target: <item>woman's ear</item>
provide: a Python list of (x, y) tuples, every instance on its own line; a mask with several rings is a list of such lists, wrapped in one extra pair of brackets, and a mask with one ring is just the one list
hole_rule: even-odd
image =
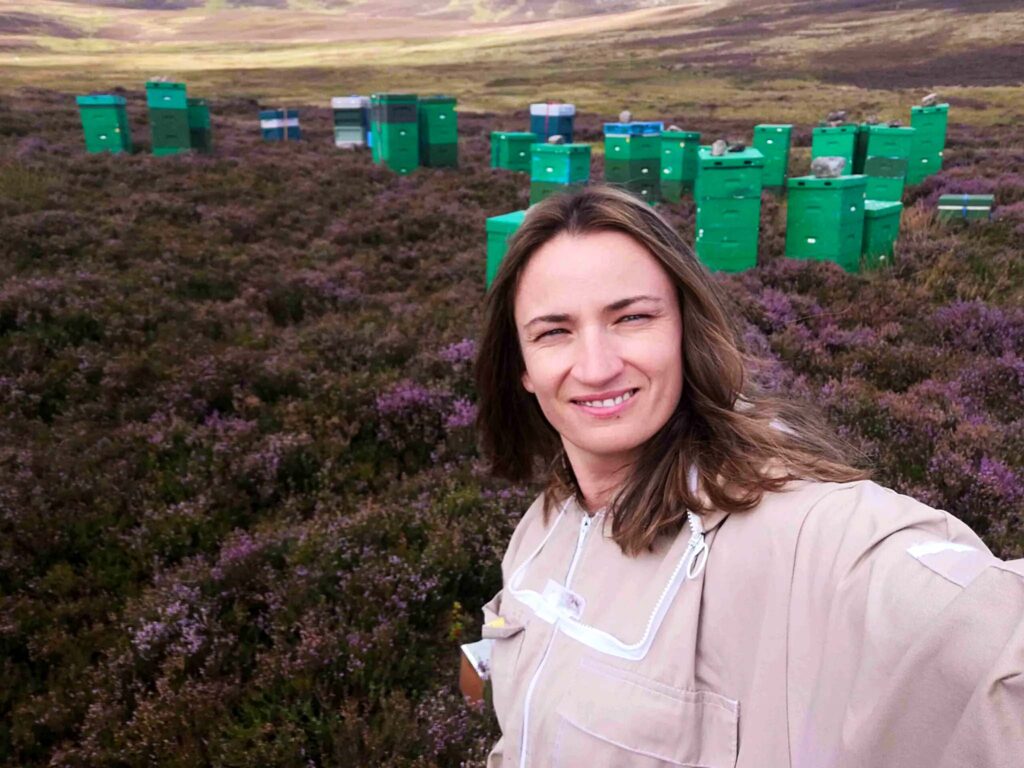
[(524, 371), (521, 378), (521, 382), (525, 390), (531, 394), (535, 394), (535, 389), (533, 385), (529, 375), (527, 371)]

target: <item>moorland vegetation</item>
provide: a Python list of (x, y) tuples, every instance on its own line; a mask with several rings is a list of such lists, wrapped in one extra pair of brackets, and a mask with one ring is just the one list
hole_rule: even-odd
[[(26, 89), (0, 103), (0, 693), (0, 764), (7, 766), (478, 766), (498, 732), (489, 711), (464, 704), (455, 687), (459, 641), (478, 638), (480, 607), (500, 586), (499, 562), (509, 535), (536, 489), (493, 482), (476, 451), (471, 367), (484, 294), (484, 218), (527, 206), (526, 177), (488, 168), (488, 131), (526, 124), (526, 114), (464, 113), (459, 170), (420, 170), (404, 179), (371, 164), (368, 153), (334, 149), (327, 109), (303, 109), (304, 141), (271, 145), (260, 142), (254, 102), (213, 98), (215, 154), (154, 158), (145, 152), (146, 127), (133, 107), (138, 155), (86, 155), (71, 94)], [(747, 348), (766, 359), (763, 381), (816, 403), (877, 469), (878, 480), (964, 518), (1004, 558), (1024, 555), (1024, 153), (1011, 121), (971, 128), (958, 120), (955, 100), (945, 170), (909, 191), (895, 266), (879, 273), (848, 274), (829, 264), (786, 261), (780, 201), (765, 195), (759, 269), (718, 279), (733, 303), (737, 328)], [(940, 193), (993, 192), (999, 205), (993, 222), (940, 224), (931, 213)], [(754, 122), (703, 117), (695, 127), (710, 135), (745, 135)], [(693, 204), (662, 206), (672, 223), (692, 241)], [(579, 136), (597, 142), (602, 116), (582, 114)], [(810, 127), (799, 127), (794, 164), (806, 159)]]

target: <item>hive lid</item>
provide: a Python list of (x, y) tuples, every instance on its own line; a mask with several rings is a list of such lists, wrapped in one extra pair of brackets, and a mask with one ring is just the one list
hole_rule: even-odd
[(820, 178), (813, 176), (792, 177), (787, 180), (787, 186), (790, 188), (811, 188), (816, 189), (845, 188), (862, 186), (866, 186), (868, 176), (864, 175), (859, 174), (855, 175), (848, 175), (832, 178)]
[(386, 104), (397, 103), (417, 103), (419, 99), (416, 94), (386, 93), (376, 93), (371, 97), (374, 102)]
[(729, 168), (752, 167), (764, 167), (764, 156), (759, 150), (748, 147), (738, 152), (727, 152), (723, 155), (717, 156), (711, 155), (711, 147), (701, 146), (698, 151), (699, 162), (702, 168)]
[(662, 139), (685, 140), (700, 140), (701, 136), (701, 132), (697, 131), (678, 131), (666, 130), (661, 133)]
[(532, 152), (542, 154), (581, 154), (585, 153), (589, 155), (591, 150), (590, 145), (582, 143), (560, 144), (555, 144), (537, 143), (532, 148)]
[(332, 109), (362, 109), (367, 107), (370, 101), (368, 97), (355, 95), (357, 96), (337, 97), (332, 97), (331, 102)]
[(759, 124), (754, 127), (754, 132), (759, 133), (763, 132), (768, 133), (787, 133), (791, 131), (793, 126), (790, 124)]
[(491, 134), (492, 139), (496, 137), (498, 138), (515, 139), (529, 139), (535, 142), (538, 140), (537, 134), (532, 132), (497, 131), (492, 131)]
[(864, 210), (866, 218), (877, 218), (901, 212), (903, 207), (902, 203), (898, 201), (890, 201), (866, 200), (864, 204)]
[(948, 112), (949, 108), (949, 104), (947, 103), (929, 106), (911, 106), (911, 113), (922, 114)]
[(419, 97), (419, 101), (422, 103), (437, 105), (444, 105), (448, 104), (455, 105), (457, 101), (456, 97), (444, 95), (432, 95), (428, 96), (423, 96)]
[(664, 128), (664, 123), (660, 121), (635, 121), (627, 123), (604, 123), (604, 133), (606, 136), (613, 135), (625, 135), (629, 136), (652, 135), (660, 134)]
[(146, 90), (185, 90), (187, 84), (178, 82), (150, 81), (146, 83)]
[(126, 98), (114, 95), (89, 95), (85, 96), (77, 96), (76, 103), (81, 106), (122, 106), (126, 104)]
[(991, 207), (994, 203), (994, 195), (990, 194), (946, 194), (939, 197), (939, 207), (958, 207), (956, 208), (984, 206)]
[(574, 116), (576, 112), (575, 105), (563, 103), (532, 103), (530, 106), (530, 115), (557, 117), (565, 117)]
[(916, 131), (915, 127), (899, 126), (892, 126), (876, 124), (863, 124), (860, 130), (867, 132), (871, 134), (896, 136), (905, 135), (903, 136), (913, 135)]
[(837, 126), (817, 126), (813, 128), (813, 133), (822, 134), (838, 134), (855, 133), (860, 127), (856, 124), (851, 123)]
[(510, 233), (515, 231), (522, 223), (527, 212), (525, 209), (515, 211), (489, 218), (486, 221), (486, 231), (490, 233)]

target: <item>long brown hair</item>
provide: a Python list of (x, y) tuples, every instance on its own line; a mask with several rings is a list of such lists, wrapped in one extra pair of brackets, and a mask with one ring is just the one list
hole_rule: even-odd
[[(582, 495), (562, 447), (560, 436), (545, 418), (536, 399), (521, 384), (525, 367), (514, 317), (514, 304), (521, 274), (530, 258), (542, 245), (562, 233), (580, 235), (602, 231), (620, 231), (644, 246), (663, 268), (676, 287), (682, 317), (684, 381), (680, 402), (666, 423), (644, 445), (628, 477), (609, 505), (612, 535), (624, 553), (633, 556), (652, 546), (658, 536), (677, 532), (685, 522), (687, 509), (699, 513), (712, 508), (733, 512), (753, 509), (766, 492), (780, 491), (790, 480), (803, 479), (844, 482), (868, 477), (868, 472), (854, 468), (847, 458), (851, 449), (835, 436), (818, 413), (804, 404), (761, 392), (749, 374), (756, 360), (742, 353), (722, 295), (710, 275), (676, 231), (646, 203), (611, 187), (588, 187), (575, 193), (552, 197), (532, 207), (513, 238), (487, 297), (484, 329), (475, 367), (479, 403), (477, 425), (493, 473), (515, 482), (529, 481), (546, 471), (545, 521), (556, 503), (574, 494), (582, 501)], [(691, 464), (698, 473), (698, 493), (690, 490), (687, 475)]]

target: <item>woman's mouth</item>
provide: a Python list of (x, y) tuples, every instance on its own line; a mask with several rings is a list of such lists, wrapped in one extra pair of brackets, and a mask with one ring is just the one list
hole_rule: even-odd
[(571, 398), (571, 402), (594, 415), (613, 415), (618, 413), (629, 403), (639, 390), (634, 388), (614, 393), (602, 393), (588, 397)]

